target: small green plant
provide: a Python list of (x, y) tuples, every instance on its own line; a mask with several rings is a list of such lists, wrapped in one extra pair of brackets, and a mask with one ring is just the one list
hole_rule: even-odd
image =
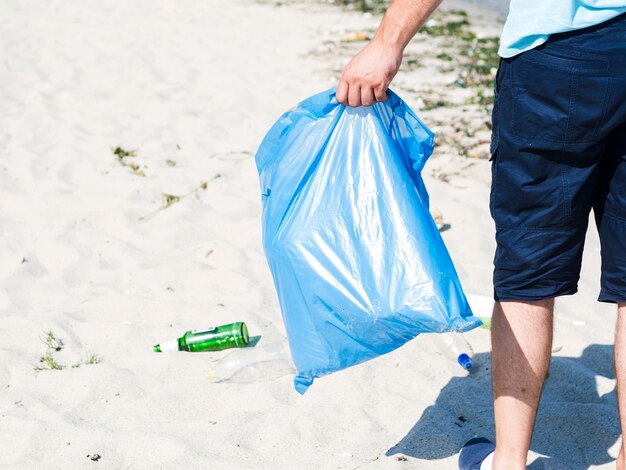
[(54, 358), (54, 353), (62, 350), (64, 346), (63, 341), (59, 338), (57, 338), (53, 331), (50, 330), (45, 332), (43, 337), (40, 338), (46, 347), (46, 352), (41, 357), (39, 361), (40, 365), (35, 367), (33, 371), (38, 372), (44, 370), (60, 370), (65, 367)]
[(61, 370), (65, 367), (62, 364), (58, 363), (51, 353), (46, 352), (40, 359), (41, 366), (36, 366), (34, 371), (51, 370)]
[(57, 338), (52, 330), (50, 330), (44, 334), (46, 335), (42, 339), (48, 350), (58, 351), (62, 350), (64, 346), (63, 341), (59, 338)]
[(78, 361), (71, 366), (73, 368), (78, 368), (82, 366), (83, 365), (94, 365), (99, 363), (102, 361), (102, 357), (96, 353), (94, 352), (89, 352), (85, 359), (82, 361)]
[(102, 361), (102, 357), (96, 353), (94, 352), (90, 352), (84, 362), (84, 364), (88, 365), (92, 365), (100, 363)]
[[(45, 370), (61, 370), (66, 368), (66, 366), (57, 361), (53, 354), (60, 351), (64, 348), (64, 344), (62, 340), (56, 336), (52, 330), (48, 330), (40, 339), (46, 345), (46, 350), (39, 360), (40, 365), (33, 368), (36, 373)], [(78, 361), (71, 365), (71, 368), (77, 368), (84, 364), (89, 365), (101, 363), (102, 357), (94, 352), (89, 352), (84, 361)]]

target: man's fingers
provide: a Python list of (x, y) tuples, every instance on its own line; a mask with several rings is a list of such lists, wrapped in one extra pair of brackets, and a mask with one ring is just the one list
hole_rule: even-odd
[(340, 82), (337, 87), (336, 94), (336, 100), (340, 103), (346, 105), (348, 104), (348, 94), (349, 88), (348, 83), (344, 80), (340, 80)]
[(353, 84), (349, 86), (348, 97), (348, 102), (349, 106), (353, 107), (357, 107), (361, 105), (361, 88), (358, 84)]
[(365, 86), (361, 88), (361, 104), (364, 106), (370, 106), (372, 105), (376, 102), (373, 89), (370, 87)]
[(374, 93), (376, 101), (379, 102), (383, 102), (387, 100), (388, 99), (388, 95), (386, 89), (386, 87), (379, 87), (375, 89), (374, 88)]
[(364, 106), (370, 106), (378, 102), (383, 102), (387, 100), (388, 96), (385, 87), (372, 88), (371, 86), (361, 86), (356, 83), (350, 84), (348, 81), (341, 79), (336, 91), (336, 99), (339, 103), (353, 107)]

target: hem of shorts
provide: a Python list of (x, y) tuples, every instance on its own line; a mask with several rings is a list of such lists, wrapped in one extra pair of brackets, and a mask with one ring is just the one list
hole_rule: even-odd
[(544, 295), (527, 295), (516, 293), (505, 293), (499, 294), (494, 291), (494, 300), (498, 302), (507, 301), (540, 301), (554, 298), (562, 296), (572, 295), (578, 292), (577, 286), (573, 288), (560, 290), (553, 293), (548, 294)]
[(598, 298), (598, 302), (615, 304), (622, 303), (626, 303), (626, 295), (616, 295), (612, 293), (601, 290)]

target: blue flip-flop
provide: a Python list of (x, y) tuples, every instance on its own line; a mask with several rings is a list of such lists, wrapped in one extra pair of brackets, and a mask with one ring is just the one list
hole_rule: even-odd
[(483, 461), (491, 454), (495, 451), (495, 444), (487, 439), (485, 438), (474, 438), (465, 443), (465, 444), (462, 448), (459, 455), (459, 470), (479, 470)]

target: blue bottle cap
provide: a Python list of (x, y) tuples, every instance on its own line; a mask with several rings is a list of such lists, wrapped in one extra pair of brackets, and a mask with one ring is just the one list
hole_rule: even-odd
[(462, 367), (467, 370), (470, 370), (473, 366), (472, 360), (467, 354), (463, 353), (463, 354), (459, 355), (457, 359), (458, 362), (461, 366)]

